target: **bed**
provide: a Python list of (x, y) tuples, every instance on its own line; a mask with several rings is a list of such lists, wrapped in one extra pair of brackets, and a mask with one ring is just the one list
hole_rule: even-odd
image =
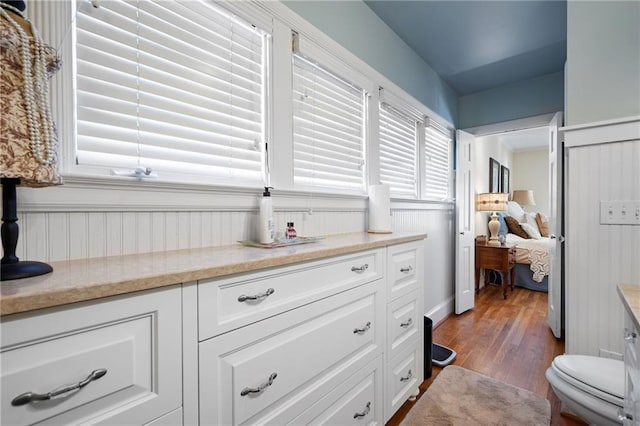
[(548, 231), (545, 227), (546, 216), (540, 215), (539, 222), (544, 226), (539, 227), (536, 218), (536, 213), (526, 213), (517, 203), (509, 201), (506, 212), (500, 214), (499, 220), (501, 225), (499, 235), (504, 235), (506, 244), (516, 246), (516, 264), (512, 272), (515, 276), (514, 281), (516, 286), (538, 291), (548, 292), (548, 277), (550, 265), (550, 252), (553, 247), (554, 241), (547, 237), (542, 236), (542, 234), (548, 235)]
[(554, 242), (547, 237), (542, 237), (539, 239), (525, 239), (515, 234), (507, 233), (506, 238), (507, 244), (516, 245), (516, 264), (513, 270), (515, 274), (515, 285), (533, 290), (547, 292), (548, 290), (548, 277), (550, 262), (550, 251)]

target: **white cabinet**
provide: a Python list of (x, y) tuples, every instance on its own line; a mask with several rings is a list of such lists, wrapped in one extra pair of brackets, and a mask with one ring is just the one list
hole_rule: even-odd
[(384, 424), (409, 397), (417, 395), (423, 372), (422, 286), (424, 274), (422, 264), (424, 241), (419, 241), (370, 250), (220, 279), (199, 281), (197, 295), (199, 339), (197, 351), (198, 377), (198, 416), (200, 424), (242, 425), (247, 424)]
[(423, 359), (424, 353), (423, 294), (424, 270), (423, 266), (424, 240), (391, 246), (387, 250), (387, 294), (388, 298), (387, 313), (387, 343), (385, 353), (385, 423), (393, 415), (408, 398), (416, 397), (419, 393), (419, 386), (423, 379), (424, 369)]
[(640, 421), (640, 365), (638, 358), (640, 351), (640, 334), (633, 322), (628, 313), (625, 313), (625, 328), (624, 332), (625, 344), (624, 362), (625, 364), (625, 396), (622, 416), (624, 425), (638, 425)]
[[(179, 285), (163, 289), (139, 293), (129, 296), (119, 296), (26, 314), (17, 314), (2, 318), (0, 363), (2, 367), (1, 386), (2, 392), (1, 423), (8, 425), (47, 424), (146, 424), (180, 408), (182, 396), (181, 317), (181, 299)], [(55, 396), (48, 400), (40, 400), (48, 395)]]
[(0, 423), (13, 426), (36, 424), (190, 425), (299, 424), (383, 425), (408, 398), (417, 394), (422, 377), (423, 307), (423, 240), (358, 250), (337, 248), (338, 254), (240, 273), (117, 296), (5, 316), (0, 319), (1, 410)]

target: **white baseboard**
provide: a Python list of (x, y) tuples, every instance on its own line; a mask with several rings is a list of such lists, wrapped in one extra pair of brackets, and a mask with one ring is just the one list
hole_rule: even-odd
[(432, 320), (434, 329), (438, 325), (451, 314), (454, 312), (454, 299), (453, 295), (443, 301), (424, 314)]

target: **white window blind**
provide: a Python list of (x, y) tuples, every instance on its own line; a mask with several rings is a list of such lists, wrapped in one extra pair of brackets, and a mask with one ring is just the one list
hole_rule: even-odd
[(430, 119), (427, 122), (425, 130), (425, 174), (424, 199), (443, 201), (451, 198), (450, 194), (451, 166), (452, 131)]
[(293, 95), (294, 185), (341, 189), (360, 192), (364, 192), (364, 147), (366, 94), (364, 90), (344, 80), (327, 70), (296, 54), (293, 63)]
[(417, 198), (417, 192), (417, 120), (385, 103), (381, 103), (379, 117), (380, 181), (390, 186), (391, 195), (404, 198)]
[(162, 177), (211, 182), (230, 181), (260, 185), (263, 177), (263, 147), (265, 131), (264, 111), (266, 38), (267, 34), (207, 1), (134, 1), (102, 0), (96, 9), (88, 1), (78, 2), (76, 25), (77, 53), (77, 142), (76, 160), (79, 165), (116, 168), (150, 167)]

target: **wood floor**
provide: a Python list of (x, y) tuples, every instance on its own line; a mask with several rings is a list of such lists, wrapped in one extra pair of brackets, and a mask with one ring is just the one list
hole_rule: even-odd
[[(547, 294), (520, 288), (515, 288), (506, 301), (502, 299), (500, 287), (491, 285), (481, 290), (480, 295), (476, 296), (474, 309), (461, 315), (451, 315), (433, 330), (433, 341), (456, 350), (457, 357), (453, 364), (475, 371), (513, 385), (529, 390), (545, 397), (550, 401), (552, 414), (551, 425), (559, 426), (585, 425), (574, 417), (560, 415), (560, 403), (545, 378), (545, 372), (556, 355), (564, 353), (564, 341), (553, 336), (547, 324)], [(407, 401), (386, 425), (398, 425), (415, 403)], [(442, 369), (434, 366), (432, 376), (420, 386), (421, 396)]]

